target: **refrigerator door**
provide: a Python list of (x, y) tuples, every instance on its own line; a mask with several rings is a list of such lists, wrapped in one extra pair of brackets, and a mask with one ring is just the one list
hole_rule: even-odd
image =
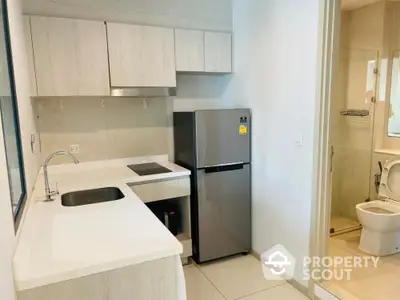
[(196, 168), (202, 168), (212, 166), (236, 163), (245, 163), (250, 162), (250, 110), (246, 109), (235, 109), (233, 110), (212, 110), (196, 111), (195, 116), (197, 157)]
[(251, 246), (251, 206), (250, 183), (250, 164), (245, 164), (205, 169), (197, 171), (198, 215), (198, 245), (196, 245), (195, 258), (199, 263), (231, 255), (249, 251)]

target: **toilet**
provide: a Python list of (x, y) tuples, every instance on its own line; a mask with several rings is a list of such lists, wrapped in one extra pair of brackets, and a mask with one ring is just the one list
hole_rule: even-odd
[(386, 164), (383, 170), (379, 190), (379, 200), (358, 204), (356, 208), (358, 219), (363, 227), (359, 247), (359, 249), (371, 255), (378, 256), (390, 255), (395, 253), (400, 252), (400, 160), (394, 160)]

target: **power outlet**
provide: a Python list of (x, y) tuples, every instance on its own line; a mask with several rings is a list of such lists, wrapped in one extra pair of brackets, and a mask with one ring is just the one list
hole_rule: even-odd
[(73, 144), (75, 145), (70, 145), (69, 148), (69, 152), (73, 154), (78, 154), (80, 151), (80, 145), (78, 144)]

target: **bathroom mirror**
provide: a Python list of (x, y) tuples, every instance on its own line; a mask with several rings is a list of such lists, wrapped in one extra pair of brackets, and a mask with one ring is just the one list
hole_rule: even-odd
[(390, 102), (388, 120), (388, 135), (394, 137), (400, 137), (400, 62), (400, 50), (398, 50), (393, 53), (392, 66), (391, 84), (390, 89)]
[(2, 126), (2, 130), (4, 138), (4, 144), (7, 162), (7, 167), (9, 183), (10, 195), (14, 217), (17, 223), (22, 211), (22, 207), (26, 197), (22, 157), (20, 134), (18, 119), (18, 111), (16, 97), (12, 59), (8, 19), (6, 1), (2, 0), (0, 2), (1, 17), (0, 28), (0, 110)]

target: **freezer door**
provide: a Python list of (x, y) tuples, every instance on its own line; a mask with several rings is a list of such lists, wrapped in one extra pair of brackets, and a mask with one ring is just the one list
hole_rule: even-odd
[(198, 246), (197, 260), (201, 262), (249, 251), (251, 246), (251, 206), (250, 183), (250, 165), (243, 165), (223, 167), (200, 170), (197, 172), (198, 184)]
[(203, 167), (242, 162), (250, 162), (250, 110), (246, 109), (237, 109), (233, 110), (219, 110), (195, 111), (197, 159), (197, 168), (205, 168)]

